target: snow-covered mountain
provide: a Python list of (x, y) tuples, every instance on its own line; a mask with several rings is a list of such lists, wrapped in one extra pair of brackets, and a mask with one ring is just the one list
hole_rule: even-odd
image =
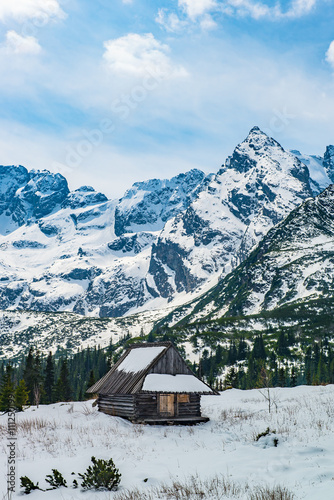
[(304, 200), (313, 195), (308, 168), (295, 155), (283, 149), (274, 139), (270, 138), (255, 126), (244, 142), (238, 146), (222, 167), (206, 189), (204, 189), (186, 211), (167, 222), (157, 241), (153, 246), (148, 282), (153, 290), (163, 297), (172, 297), (178, 292), (192, 292), (204, 283), (217, 281), (220, 276), (228, 273), (249, 254), (252, 247), (276, 224)]
[(331, 320), (334, 310), (334, 187), (333, 183), (314, 199), (310, 198), (294, 210), (280, 223), (269, 232), (245, 261), (207, 293), (200, 298), (171, 313), (166, 323), (172, 324), (185, 319), (187, 323), (193, 323), (199, 320), (216, 322), (221, 318), (240, 318), (249, 324), (255, 317), (259, 328), (268, 330), (271, 318), (276, 319), (275, 328), (281, 328), (285, 322), (290, 322), (290, 326), (301, 328), (304, 323), (315, 333), (320, 326), (320, 333), (325, 325), (326, 334), (334, 333)]
[(84, 186), (70, 193), (65, 177), (45, 171), (29, 171), (21, 166), (0, 167), (0, 310), (12, 309), (40, 311), (69, 311), (88, 316), (117, 317), (147, 309), (166, 307), (168, 303), (176, 305), (209, 288), (246, 258), (251, 250), (268, 231), (304, 200), (316, 194), (329, 184), (334, 171), (334, 147), (328, 146), (324, 158), (302, 156), (299, 152), (287, 152), (273, 139), (254, 126), (244, 142), (239, 145), (216, 175), (207, 175), (196, 169), (168, 180), (152, 180), (135, 183), (120, 200), (110, 200), (90, 187)]
[(136, 183), (120, 200), (110, 201), (101, 193), (97, 193), (93, 188), (85, 186), (70, 193), (65, 177), (47, 172), (29, 172), (23, 167), (2, 167), (1, 174), (0, 265), (0, 309), (14, 309), (44, 311), (71, 311), (81, 314), (96, 316), (121, 316), (132, 308), (136, 308), (152, 297), (144, 284), (150, 261), (151, 248), (166, 220), (186, 208), (210, 179), (202, 172), (194, 170), (166, 181), (158, 180)]

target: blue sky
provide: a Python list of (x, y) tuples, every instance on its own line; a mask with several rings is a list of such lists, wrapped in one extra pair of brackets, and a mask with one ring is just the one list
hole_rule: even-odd
[(328, 144), (334, 144), (334, 4), (331, 0), (286, 0), (279, 3), (253, 0), (180, 0), (155, 2), (151, 0), (94, 0), (16, 0), (0, 6), (0, 104), (1, 108), (0, 129), (1, 164), (15, 164), (61, 172), (69, 179), (72, 189), (88, 183), (112, 197), (119, 197), (132, 182), (153, 177), (169, 177), (194, 167), (215, 172), (253, 125), (257, 125), (288, 148), (298, 149), (309, 154), (322, 154)]

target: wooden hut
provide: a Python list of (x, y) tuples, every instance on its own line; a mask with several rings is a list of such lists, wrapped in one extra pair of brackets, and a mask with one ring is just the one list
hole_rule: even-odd
[(98, 393), (97, 403), (99, 410), (110, 415), (122, 417), (137, 423), (160, 424), (192, 424), (209, 421), (207, 417), (201, 416), (200, 398), (202, 394), (219, 394), (195, 376), (171, 342), (162, 342), (158, 343), (142, 343), (131, 346), (104, 377), (88, 389), (87, 393)]

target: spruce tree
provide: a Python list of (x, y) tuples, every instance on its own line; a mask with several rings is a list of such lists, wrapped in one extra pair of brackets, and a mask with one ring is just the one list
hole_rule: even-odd
[(238, 349), (238, 353), (237, 357), (239, 361), (244, 360), (246, 359), (248, 347), (246, 342), (244, 338), (241, 338), (239, 342)]
[(281, 330), (278, 337), (276, 350), (278, 355), (284, 358), (289, 357), (290, 353), (290, 351), (288, 345), (288, 341), (286, 336), (284, 332)]
[(297, 378), (296, 371), (294, 366), (292, 366), (291, 372), (290, 385), (291, 387), (295, 387), (297, 384)]
[(29, 395), (29, 401), (32, 405), (34, 401), (34, 384), (35, 380), (34, 373), (34, 360), (33, 349), (34, 348), (30, 347), (26, 361), (24, 370), (23, 377), (25, 381)]
[(43, 388), (42, 367), (41, 362), (40, 353), (41, 352), (37, 351), (34, 361), (33, 368), (33, 383), (34, 399), (34, 403), (38, 408), (41, 397)]
[(230, 345), (230, 347), (228, 353), (228, 364), (231, 365), (235, 364), (237, 360), (237, 350), (236, 345), (234, 340), (233, 340)]
[(95, 381), (94, 370), (91, 370), (89, 376), (88, 384), (88, 388), (94, 385), (95, 383)]
[(223, 359), (223, 349), (221, 345), (219, 343), (216, 350), (216, 364), (219, 365), (222, 363)]
[(284, 368), (280, 368), (279, 373), (279, 386), (281, 387), (285, 387), (286, 385), (286, 377)]
[(21, 379), (15, 391), (15, 405), (17, 410), (19, 411), (23, 411), (23, 407), (27, 404), (29, 397), (29, 396), (26, 385), (24, 379)]
[(265, 347), (264, 346), (262, 334), (259, 334), (255, 339), (253, 348), (252, 352), (253, 352), (254, 359), (256, 359), (265, 360), (267, 356), (266, 355)]
[(54, 366), (53, 357), (51, 352), (50, 351), (46, 361), (45, 373), (44, 384), (44, 399), (46, 404), (51, 404), (54, 400), (54, 387), (55, 383), (54, 378), (55, 378), (54, 371)]
[(15, 395), (14, 384), (12, 379), (13, 375), (13, 370), (11, 365), (7, 365), (5, 373), (3, 377), (0, 392), (0, 411), (4, 412), (8, 412), (14, 410), (15, 400)]
[(57, 397), (58, 401), (70, 401), (72, 397), (72, 388), (70, 384), (68, 365), (67, 358), (62, 361), (60, 372), (59, 379), (58, 377), (56, 388)]

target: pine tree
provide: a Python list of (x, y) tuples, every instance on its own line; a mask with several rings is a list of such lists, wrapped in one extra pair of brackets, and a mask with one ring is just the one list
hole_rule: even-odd
[(249, 389), (254, 388), (257, 378), (257, 374), (254, 359), (253, 353), (250, 353), (248, 360), (248, 367), (246, 379), (247, 387)]
[(223, 349), (221, 345), (219, 343), (216, 350), (216, 364), (219, 365), (222, 363), (223, 359)]
[[(151, 331), (150, 331), (147, 338), (147, 342), (154, 342), (156, 341), (156, 337), (154, 333)], [(158, 333), (158, 328), (157, 331)]]
[(317, 379), (318, 383), (322, 384), (322, 383), (326, 382), (327, 375), (327, 371), (323, 353), (321, 350), (319, 357), (319, 359), (317, 369)]
[(23, 411), (23, 407), (27, 404), (29, 397), (29, 396), (26, 385), (24, 379), (21, 379), (15, 391), (15, 405), (17, 410), (19, 411)]
[(285, 387), (286, 385), (286, 377), (284, 368), (280, 368), (279, 373), (279, 386), (281, 387)]
[(0, 411), (4, 412), (8, 412), (14, 409), (15, 402), (15, 398), (14, 393), (15, 393), (13, 381), (12, 379), (13, 375), (13, 370), (11, 365), (7, 365), (5, 373), (2, 382), (0, 392)]
[(58, 377), (56, 388), (56, 392), (58, 401), (70, 401), (72, 397), (72, 388), (70, 384), (68, 365), (67, 358), (62, 361), (60, 372), (59, 379)]
[(95, 379), (94, 372), (95, 371), (91, 370), (89, 376), (88, 385), (87, 383), (87, 388), (89, 388), (95, 384)]
[(290, 385), (291, 387), (295, 387), (297, 384), (297, 378), (295, 368), (293, 365), (291, 371)]
[(290, 353), (290, 350), (289, 350), (287, 338), (284, 332), (281, 330), (278, 337), (276, 351), (278, 355), (284, 358), (289, 357)]
[(53, 357), (51, 352), (50, 351), (46, 361), (45, 373), (44, 382), (44, 399), (46, 404), (51, 404), (54, 400), (54, 381), (55, 377), (54, 370), (54, 366)]
[(29, 401), (32, 405), (34, 401), (34, 381), (35, 383), (34, 376), (34, 360), (33, 349), (34, 348), (30, 347), (26, 361), (23, 377), (25, 381), (29, 395)]
[(246, 359), (247, 355), (248, 348), (247, 343), (246, 343), (244, 338), (241, 338), (239, 342), (238, 349), (237, 359), (241, 361)]
[(41, 397), (43, 386), (42, 369), (41, 362), (40, 353), (41, 352), (37, 351), (34, 361), (33, 368), (33, 383), (34, 399), (34, 403), (38, 408)]
[(237, 360), (237, 350), (236, 345), (234, 340), (233, 340), (230, 345), (230, 347), (228, 353), (228, 364), (231, 365), (235, 364)]
[(262, 333), (255, 338), (253, 349), (252, 351), (253, 353), (254, 359), (256, 359), (265, 360), (267, 356), (266, 353), (263, 341)]

